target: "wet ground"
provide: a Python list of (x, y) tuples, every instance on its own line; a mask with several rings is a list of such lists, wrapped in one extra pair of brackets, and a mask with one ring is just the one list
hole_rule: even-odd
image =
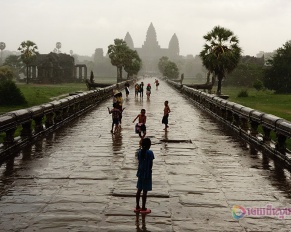
[[(112, 105), (112, 99), (108, 100), (97, 107), (91, 112), (72, 123), (69, 127), (60, 130), (21, 153), (14, 161), (0, 167), (0, 231), (43, 231), (116, 231), (120, 232), (143, 231), (169, 231), (291, 231), (291, 212), (283, 208), (291, 208), (291, 186), (290, 173), (264, 155), (258, 153), (251, 155), (248, 149), (221, 126), (214, 119), (200, 111), (185, 97), (161, 80), (158, 91), (153, 86), (151, 99), (147, 100), (146, 96), (135, 98), (133, 87), (128, 99), (124, 100), (125, 110), (123, 114), (122, 132), (115, 135), (110, 134), (111, 118), (106, 107)], [(133, 213), (135, 202), (137, 161), (135, 155), (140, 138), (134, 132), (133, 120), (143, 107), (147, 110), (147, 134), (152, 140), (152, 149), (155, 155), (153, 170), (153, 191), (149, 192), (147, 207), (151, 208), (152, 213), (145, 216)], [(164, 132), (162, 122), (164, 100), (169, 100), (169, 105), (172, 111), (169, 118), (169, 132)], [(246, 210), (245, 216), (236, 220), (232, 215), (234, 205), (238, 216)], [(154, 78), (142, 80), (146, 83), (154, 84)], [(281, 218), (273, 212), (281, 213)], [(262, 208), (259, 212), (255, 207)]]

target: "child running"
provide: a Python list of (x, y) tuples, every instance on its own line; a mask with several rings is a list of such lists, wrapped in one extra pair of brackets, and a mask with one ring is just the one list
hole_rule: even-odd
[(117, 102), (116, 107), (116, 108), (120, 110), (119, 122), (119, 126), (121, 129), (122, 117), (122, 113), (124, 109), (122, 108), (123, 104), (123, 101), (122, 94), (123, 93), (119, 92), (115, 95), (116, 99), (116, 104)]
[[(107, 106), (109, 114), (112, 114), (112, 127), (110, 132), (115, 134), (117, 131), (119, 127), (120, 119), (121, 111), (119, 110), (117, 104), (119, 103), (115, 103), (113, 104), (113, 108), (111, 111)], [(124, 110), (123, 108), (122, 112)], [(114, 129), (114, 130), (113, 132), (113, 127)], [(115, 126), (115, 129), (114, 127)]]
[[(143, 214), (146, 214), (151, 212), (151, 210), (147, 208), (146, 209), (147, 192), (152, 190), (152, 169), (153, 165), (154, 153), (150, 150), (149, 150), (151, 146), (151, 140), (148, 138), (144, 138), (142, 142), (142, 149), (139, 151), (138, 156), (138, 168), (136, 176), (138, 177), (137, 185), (136, 202), (136, 207), (133, 211), (137, 213), (139, 212)], [(142, 207), (140, 207), (140, 199), (141, 193), (143, 190), (142, 201)]]
[(142, 144), (142, 140), (143, 140), (146, 134), (146, 124), (145, 126), (146, 122), (147, 116), (145, 115), (146, 111), (145, 109), (142, 109), (140, 115), (139, 113), (133, 121), (133, 123), (135, 122), (138, 117), (138, 123), (136, 125), (136, 133), (138, 133), (140, 138), (141, 138), (140, 142), (140, 146)]
[(167, 131), (168, 126), (169, 128), (168, 123), (168, 119), (170, 111), (171, 113), (170, 108), (168, 104), (168, 101), (165, 101), (164, 104), (165, 108), (164, 106), (164, 115), (162, 119), (162, 124), (165, 124), (165, 126), (164, 130)]

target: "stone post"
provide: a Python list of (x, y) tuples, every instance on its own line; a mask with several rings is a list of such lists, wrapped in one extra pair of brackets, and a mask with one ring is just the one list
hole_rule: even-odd
[(275, 135), (277, 136), (277, 142), (275, 146), (278, 151), (283, 154), (286, 154), (286, 138), (287, 140), (286, 136), (279, 134)]

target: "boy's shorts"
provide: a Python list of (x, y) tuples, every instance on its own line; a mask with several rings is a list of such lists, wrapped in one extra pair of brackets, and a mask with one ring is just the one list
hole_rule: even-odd
[(141, 123), (137, 123), (136, 122), (135, 131), (137, 134), (141, 132), (146, 132), (146, 128), (145, 124)]
[(119, 119), (118, 118), (114, 118), (113, 120), (113, 124), (118, 125), (119, 123)]

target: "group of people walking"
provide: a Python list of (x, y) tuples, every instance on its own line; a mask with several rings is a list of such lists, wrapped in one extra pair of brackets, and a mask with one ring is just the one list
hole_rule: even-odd
[[(140, 113), (134, 118), (133, 122), (134, 124), (137, 119), (137, 123), (135, 125), (135, 132), (139, 135), (140, 139), (139, 144), (140, 148), (137, 154), (138, 164), (138, 168), (136, 176), (138, 177), (137, 185), (136, 200), (136, 206), (133, 212), (140, 213), (149, 213), (152, 211), (150, 209), (146, 208), (147, 192), (152, 190), (152, 169), (153, 165), (154, 153), (150, 150), (151, 144), (150, 138), (146, 137), (146, 126), (147, 118), (145, 109), (141, 109)], [(115, 91), (113, 94), (113, 109), (108, 109), (109, 114), (112, 114), (112, 124), (111, 133), (116, 133), (121, 128), (122, 112), (126, 109), (122, 107), (123, 101), (121, 92)], [(168, 101), (164, 101), (164, 112), (162, 122), (165, 126), (164, 130), (167, 131), (168, 127), (168, 121), (169, 113), (171, 112)], [(142, 81), (140, 84), (136, 83), (135, 86), (135, 97), (138, 97), (139, 94), (142, 99), (144, 88), (144, 84)], [(147, 97), (149, 100), (151, 93), (151, 86), (149, 82), (146, 88)], [(129, 94), (129, 85), (125, 85), (126, 98)], [(156, 89), (158, 89), (159, 84), (158, 80), (155, 80)], [(143, 192), (142, 199), (142, 204), (140, 207), (140, 202), (141, 192)]]
[[(144, 84), (142, 81), (140, 84), (136, 83), (135, 86), (135, 97), (138, 97), (140, 94), (141, 99), (143, 97), (144, 89)], [(145, 86), (147, 98), (149, 99), (151, 94), (151, 85), (149, 82), (146, 87)]]

